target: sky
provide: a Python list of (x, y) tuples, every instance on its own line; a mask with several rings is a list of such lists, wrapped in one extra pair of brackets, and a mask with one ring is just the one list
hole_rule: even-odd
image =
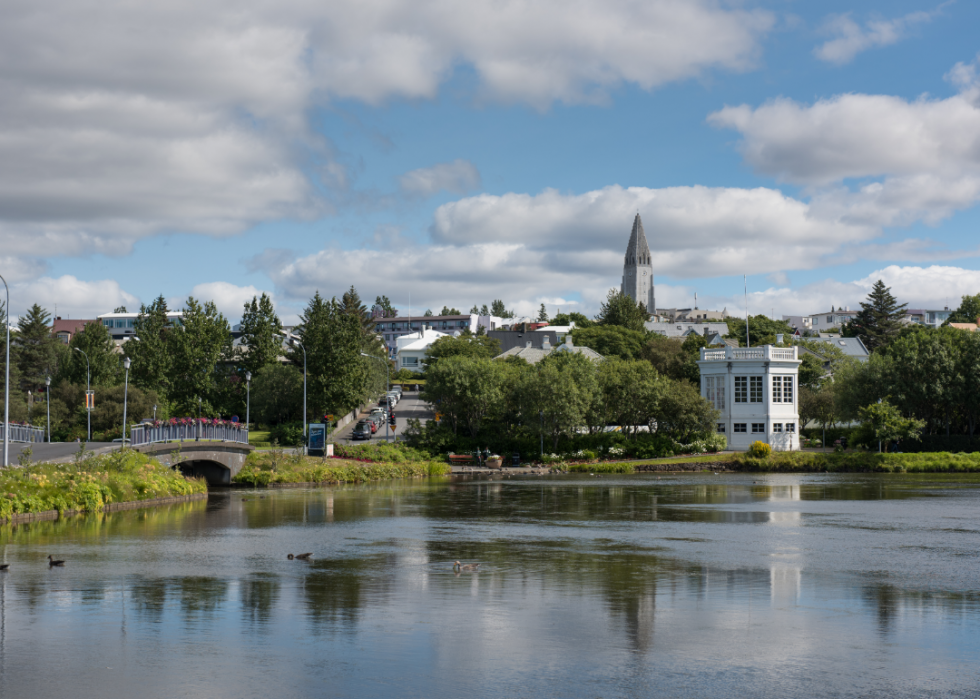
[(90, 318), (124, 304), (131, 311), (161, 295), (176, 309), (190, 296), (214, 302), (233, 324), (252, 295), (270, 293), (284, 322), (293, 322), (314, 293), (338, 297), (353, 284), (368, 305), (383, 294), (404, 314), (502, 301), (516, 313), (596, 312), (609, 289), (619, 287), (633, 216), (640, 212), (652, 253), (659, 306), (700, 308), (781, 315), (858, 306), (878, 278), (912, 308), (956, 307), (964, 294), (980, 293), (980, 38), (980, 3), (655, 0), (171, 0), (153, 3), (83, 0), (5, 0), (0, 42), (0, 270), (9, 285), (12, 316), (37, 303), (61, 317)]

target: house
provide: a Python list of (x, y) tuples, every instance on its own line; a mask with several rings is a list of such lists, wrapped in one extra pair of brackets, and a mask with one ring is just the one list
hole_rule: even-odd
[(376, 317), (375, 329), (388, 348), (391, 357), (395, 358), (398, 352), (397, 339), (407, 335), (415, 335), (424, 327), (446, 334), (462, 333), (467, 330), (475, 334), (481, 326), (487, 331), (495, 330), (502, 327), (503, 321), (500, 317), (472, 314), (441, 316)]
[[(123, 342), (135, 336), (135, 323), (140, 314), (135, 312), (109, 313), (99, 315), (98, 320), (105, 326), (113, 340), (119, 345)], [(178, 311), (167, 311), (167, 321), (176, 326), (180, 326), (183, 313)]]
[(728, 327), (727, 323), (714, 322), (694, 323), (660, 323), (651, 321), (644, 324), (646, 330), (670, 337), (675, 337), (683, 339), (692, 334), (700, 334), (707, 337), (713, 334), (718, 334), (723, 336), (728, 334)]
[(808, 331), (812, 330), (812, 316), (790, 315), (783, 315), (781, 319), (800, 334), (804, 334)]
[(540, 346), (546, 336), (551, 346), (558, 346), (565, 336), (559, 336), (557, 331), (543, 329), (527, 332), (508, 330), (499, 330), (487, 332), (488, 336), (499, 341), (502, 354), (514, 348), (524, 348), (529, 341), (533, 346)]
[(701, 310), (695, 306), (694, 308), (684, 308), (656, 309), (657, 316), (661, 318), (666, 318), (666, 322), (677, 323), (696, 323), (699, 321), (721, 322), (728, 318), (727, 308), (720, 311)]
[(725, 436), (729, 449), (747, 450), (753, 441), (763, 441), (777, 451), (799, 450), (798, 373), (800, 363), (797, 347), (781, 348), (767, 345), (761, 347), (743, 348), (701, 349), (698, 362), (701, 378), (701, 395), (713, 404), (721, 413), (715, 430)]
[(570, 352), (583, 355), (595, 362), (603, 361), (604, 357), (590, 348), (575, 346), (570, 335), (567, 336), (563, 344), (557, 345), (551, 344), (549, 335), (541, 339), (539, 347), (535, 347), (531, 339), (526, 339), (524, 347), (516, 346), (511, 348), (499, 355), (494, 359), (505, 359), (509, 357), (518, 357), (531, 364), (537, 363), (554, 352)]
[(949, 323), (949, 327), (953, 327), (954, 328), (971, 332), (976, 332), (980, 326), (980, 318), (978, 318), (978, 323)]
[(850, 322), (858, 313), (858, 311), (851, 311), (846, 307), (843, 309), (833, 310), (823, 313), (813, 314), (809, 316), (810, 322), (810, 329), (817, 332), (839, 331), (839, 328), (843, 325)]
[(449, 334), (440, 332), (431, 329), (428, 325), (424, 325), (419, 331), (397, 336), (396, 341), (396, 353), (395, 360), (397, 369), (407, 369), (414, 372), (421, 372), (424, 368), (428, 349), (436, 340)]
[(95, 322), (99, 322), (95, 319), (86, 319), (78, 320), (64, 319), (57, 317), (52, 321), (51, 332), (54, 337), (64, 344), (69, 344), (73, 336), (82, 331), (87, 324)]
[(845, 356), (851, 357), (863, 361), (868, 361), (870, 355), (869, 351), (861, 339), (856, 337), (850, 338), (835, 336), (823, 336), (816, 338), (807, 338), (811, 341), (825, 343), (835, 346), (843, 352)]

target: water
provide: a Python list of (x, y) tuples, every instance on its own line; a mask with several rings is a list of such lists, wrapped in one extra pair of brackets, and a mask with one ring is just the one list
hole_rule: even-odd
[[(647, 697), (980, 696), (980, 478), (935, 476), (702, 476), (542, 477), (402, 483), (329, 489), (225, 492), (199, 503), (0, 528), (1, 553), (12, 569), (0, 577), (0, 697)], [(453, 574), (455, 560), (480, 563), (480, 573)], [(286, 560), (287, 552), (315, 552), (312, 563)], [(63, 570), (45, 565), (48, 553), (69, 561)]]

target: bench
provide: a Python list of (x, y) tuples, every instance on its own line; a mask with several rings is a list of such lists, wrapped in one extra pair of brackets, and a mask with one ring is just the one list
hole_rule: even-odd
[(448, 456), (449, 464), (462, 465), (469, 465), (475, 462), (475, 457), (470, 454), (456, 455), (458, 454), (452, 454)]

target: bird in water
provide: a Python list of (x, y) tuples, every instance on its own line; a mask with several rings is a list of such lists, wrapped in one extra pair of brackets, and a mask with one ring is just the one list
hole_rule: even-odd
[(287, 557), (290, 560), (309, 560), (313, 557), (313, 553), (304, 553), (295, 555), (290, 553)]
[(50, 555), (48, 556), (49, 562), (49, 566), (65, 566), (65, 560), (56, 560), (52, 558), (54, 557)]
[(480, 563), (473, 564), (469, 564), (463, 565), (460, 561), (456, 560), (454, 564), (454, 569), (461, 571), (476, 571), (479, 567)]

